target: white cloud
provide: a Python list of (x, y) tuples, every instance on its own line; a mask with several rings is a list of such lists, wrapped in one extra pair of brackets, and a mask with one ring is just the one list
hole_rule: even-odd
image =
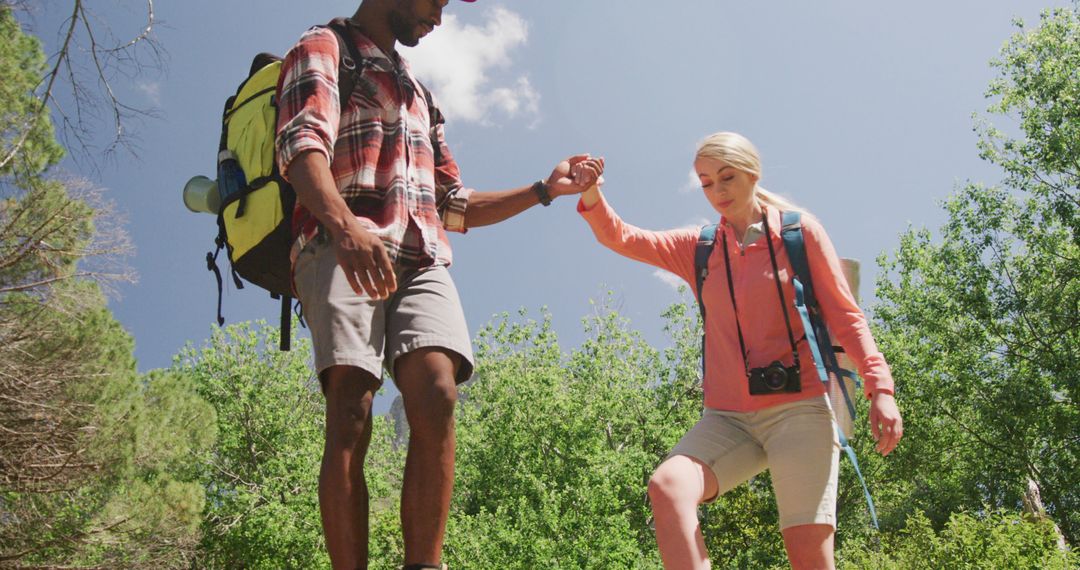
[(679, 190), (680, 193), (689, 193), (701, 189), (701, 181), (694, 169), (692, 168), (688, 171), (688, 176), (684, 185)]
[(674, 274), (665, 270), (657, 269), (653, 273), (652, 275), (677, 292), (680, 288), (686, 286), (686, 282), (682, 279)]
[(494, 89), (490, 94), (490, 98), (493, 105), (501, 109), (508, 115), (512, 117), (516, 116), (520, 113), (527, 115), (537, 115), (539, 111), (539, 95), (532, 87), (527, 77), (521, 76), (513, 87), (502, 87)]
[(491, 77), (494, 70), (513, 68), (512, 51), (528, 42), (527, 24), (521, 16), (504, 8), (498, 7), (489, 11), (483, 25), (462, 24), (456, 15), (448, 14), (443, 17), (442, 25), (422, 40), (417, 48), (402, 48), (413, 70), (434, 92), (444, 112), (450, 119), (492, 125), (496, 117), (528, 120), (533, 127), (539, 120), (539, 94), (532, 86), (527, 76), (522, 74), (510, 79), (497, 81)]

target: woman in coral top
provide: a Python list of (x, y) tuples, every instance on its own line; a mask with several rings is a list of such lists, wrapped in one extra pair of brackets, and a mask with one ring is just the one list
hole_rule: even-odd
[[(793, 272), (780, 236), (782, 212), (799, 208), (757, 185), (762, 170), (757, 149), (742, 135), (722, 132), (709, 136), (700, 144), (693, 163), (707, 201), (722, 216), (700, 296), (707, 310), (703, 416), (654, 472), (648, 486), (662, 561), (667, 569), (695, 569), (711, 567), (697, 518), (697, 505), (709, 502), (767, 468), (771, 471), (785, 546), (793, 568), (832, 568), (839, 450), (832, 414), (794, 303)], [(805, 245), (816, 295), (827, 325), (865, 381), (865, 395), (871, 400), (870, 423), (879, 453), (892, 452), (902, 435), (902, 420), (894, 400), (892, 375), (842, 274), (840, 262), (825, 231), (814, 217), (804, 213), (802, 220)], [(623, 223), (595, 186), (582, 196), (578, 209), (603, 245), (622, 255), (670, 271), (695, 288), (694, 255), (700, 229), (648, 231)], [(775, 361), (792, 370), (794, 378), (778, 389), (762, 386), (761, 372)]]

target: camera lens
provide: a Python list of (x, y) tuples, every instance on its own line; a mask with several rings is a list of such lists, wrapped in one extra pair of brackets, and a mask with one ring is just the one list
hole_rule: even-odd
[(763, 377), (764, 383), (767, 388), (774, 391), (783, 389), (787, 383), (787, 371), (780, 363), (773, 363), (764, 370)]

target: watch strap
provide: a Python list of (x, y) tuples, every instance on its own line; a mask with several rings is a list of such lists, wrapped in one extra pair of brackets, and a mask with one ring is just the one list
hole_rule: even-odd
[(552, 199), (548, 191), (548, 186), (546, 182), (542, 180), (539, 180), (532, 185), (531, 189), (537, 196), (541, 204), (545, 207), (551, 205)]

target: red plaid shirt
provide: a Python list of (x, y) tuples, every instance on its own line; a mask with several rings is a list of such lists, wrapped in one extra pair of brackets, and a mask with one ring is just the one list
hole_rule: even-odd
[[(310, 28), (286, 56), (278, 88), (279, 115), (276, 142), (276, 159), (281, 173), (285, 176), (293, 159), (307, 150), (325, 154), (342, 197), (364, 227), (381, 238), (395, 266), (414, 267), (451, 264), (452, 254), (446, 231), (465, 232), (464, 217), (471, 190), (462, 186), (458, 167), (446, 145), (441, 120), (431, 126), (428, 104), (406, 61), (395, 53), (388, 56), (353, 27), (346, 41), (354, 41), (364, 61), (351, 96), (342, 111), (338, 92), (339, 44), (332, 30), (322, 27)], [(318, 221), (298, 203), (293, 219), (294, 255), (318, 232)], [(432, 139), (440, 146), (440, 163), (435, 164)]]

